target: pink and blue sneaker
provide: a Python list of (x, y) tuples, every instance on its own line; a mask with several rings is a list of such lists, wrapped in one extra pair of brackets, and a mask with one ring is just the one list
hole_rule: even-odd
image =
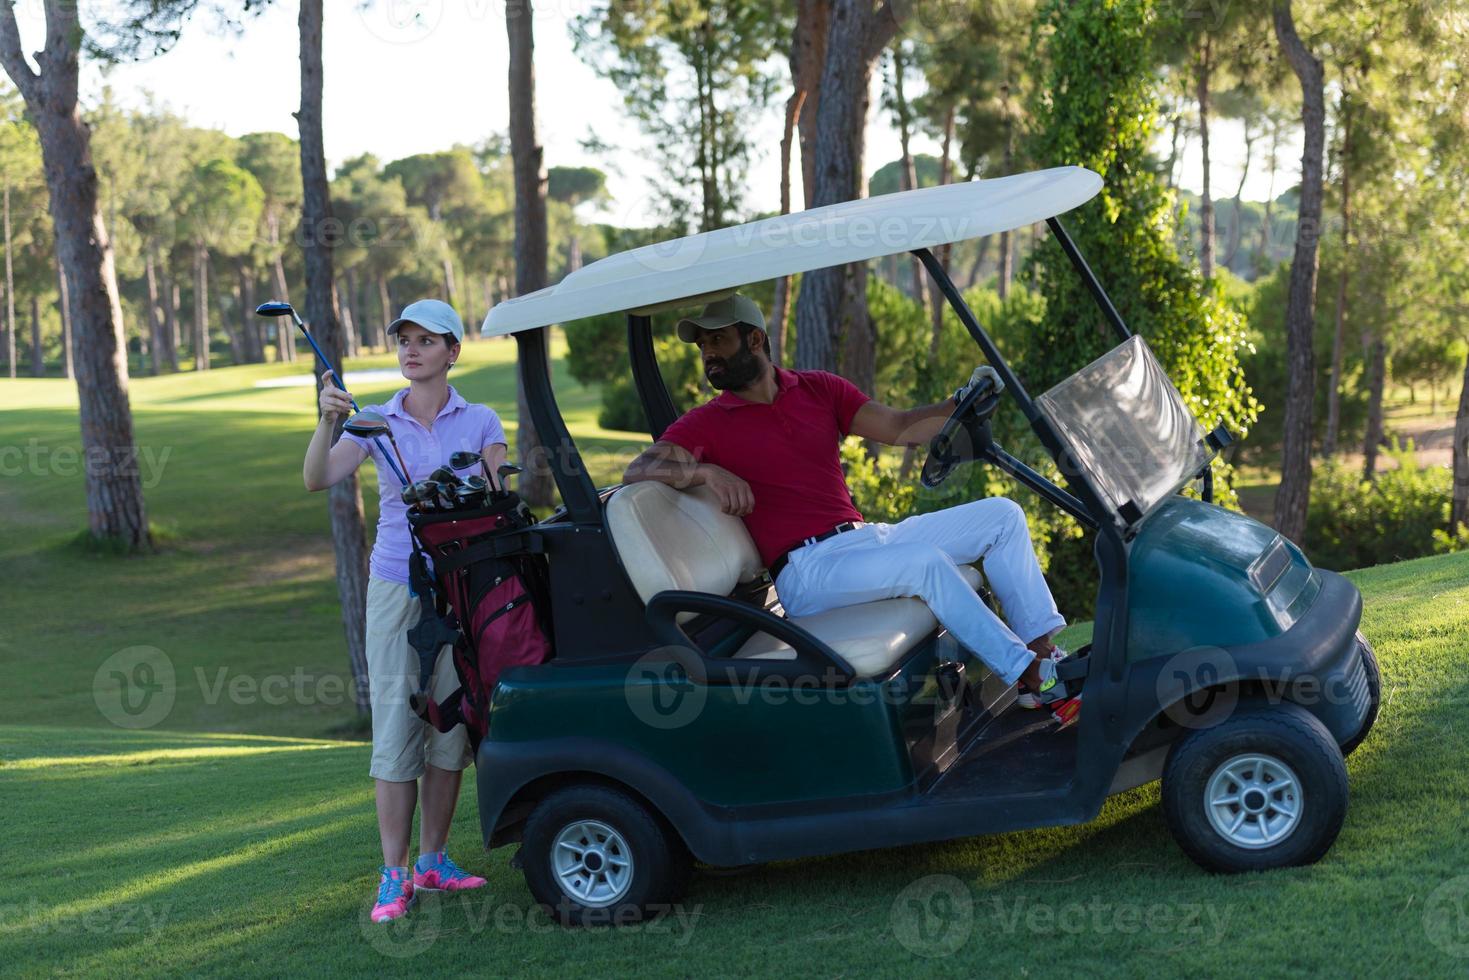
[(429, 891), (454, 891), (474, 889), (485, 886), (487, 882), (485, 878), (472, 875), (465, 871), (448, 858), (445, 850), (422, 855), (417, 860), (413, 874), (412, 887)]
[(390, 867), (384, 866), (380, 868), (381, 875), (377, 901), (371, 912), (371, 921), (378, 923), (388, 922), (400, 918), (406, 914), (415, 901), (415, 884), (409, 877), (407, 867)]

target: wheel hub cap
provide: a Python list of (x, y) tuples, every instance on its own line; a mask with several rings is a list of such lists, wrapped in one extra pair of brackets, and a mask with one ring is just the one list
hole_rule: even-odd
[(624, 898), (633, 881), (633, 863), (631, 851), (622, 835), (611, 826), (599, 821), (586, 820), (570, 823), (556, 835), (552, 844), (551, 865), (562, 891), (569, 897), (585, 907), (600, 908), (615, 904)]
[(1247, 849), (1261, 849), (1277, 845), (1292, 833), (1300, 821), (1305, 801), (1303, 790), (1295, 772), (1279, 758), (1253, 753), (1232, 757), (1219, 765), (1207, 781), (1204, 794), (1205, 811), (1214, 830), (1232, 844)]

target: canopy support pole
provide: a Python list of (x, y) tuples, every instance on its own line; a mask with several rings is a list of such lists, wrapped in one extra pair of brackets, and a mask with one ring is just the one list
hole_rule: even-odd
[(1098, 306), (1120, 339), (1124, 341), (1130, 338), (1132, 334), (1102, 286), (1075, 244), (1065, 230), (1058, 218), (1054, 216), (1046, 219), (1046, 223), (1059, 244), (1087, 286)]
[(551, 381), (551, 369), (544, 334), (548, 328), (541, 327), (516, 333), (520, 375), (524, 386), (525, 398), (544, 455), (543, 459), (527, 459), (528, 466), (549, 466), (569, 515), (575, 522), (600, 523), (601, 515), (598, 496), (557, 406)]
[(627, 333), (632, 372), (635, 385), (653, 440), (657, 441), (678, 416), (677, 412), (658, 365), (652, 339), (650, 316), (628, 313), (627, 318)]

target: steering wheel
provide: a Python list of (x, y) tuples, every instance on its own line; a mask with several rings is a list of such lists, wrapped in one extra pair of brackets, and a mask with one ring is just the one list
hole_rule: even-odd
[(985, 379), (962, 399), (930, 442), (928, 456), (921, 470), (920, 481), (925, 488), (933, 489), (939, 486), (960, 463), (982, 458), (991, 445), (989, 421), (999, 404), (1000, 391), (991, 380)]

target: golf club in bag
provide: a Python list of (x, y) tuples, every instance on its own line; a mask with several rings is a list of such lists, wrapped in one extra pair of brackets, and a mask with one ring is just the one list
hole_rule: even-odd
[[(476, 510), (431, 511), (416, 507), (408, 512), (416, 547), (410, 562), (410, 582), (421, 603), (421, 621), (406, 634), (420, 664), (418, 691), (409, 698), (413, 711), (444, 733), (464, 723), (473, 750), (487, 732), (490, 700), (501, 672), (509, 667), (543, 663), (552, 650), (548, 573), (543, 543), (530, 512), (516, 493), (501, 490), (485, 497), (485, 506)], [(442, 702), (435, 702), (428, 690), (438, 655), (446, 643), (453, 643), (453, 659), (461, 687)]]

